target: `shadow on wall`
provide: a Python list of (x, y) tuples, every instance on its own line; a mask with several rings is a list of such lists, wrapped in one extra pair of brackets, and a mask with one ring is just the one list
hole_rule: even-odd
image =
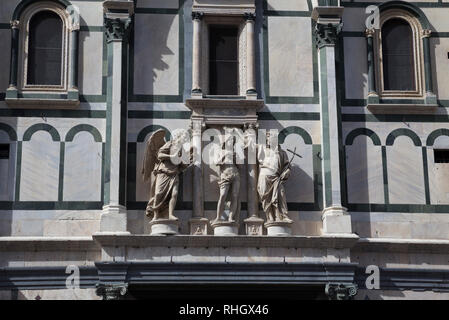
[(164, 14), (139, 14), (135, 16), (134, 25), (130, 39), (130, 62), (131, 60), (130, 72), (132, 77), (130, 89), (132, 94), (144, 94), (148, 95), (163, 94), (167, 94), (172, 91), (173, 85), (178, 85), (178, 80), (174, 78), (178, 76), (178, 70), (175, 66), (179, 67), (176, 55), (169, 46), (178, 43), (178, 30), (172, 30), (179, 24), (178, 15)]

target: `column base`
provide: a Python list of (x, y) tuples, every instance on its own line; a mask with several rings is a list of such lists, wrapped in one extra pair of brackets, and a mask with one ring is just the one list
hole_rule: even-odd
[(211, 225), (214, 230), (214, 235), (217, 236), (233, 236), (238, 235), (238, 226), (237, 222), (221, 221), (214, 221)]
[(190, 235), (207, 235), (208, 233), (208, 219), (206, 218), (194, 218), (196, 217), (189, 219), (190, 231)]
[(347, 209), (343, 207), (330, 207), (323, 210), (322, 221), (323, 219), (323, 234), (352, 234), (351, 218), (349, 214), (347, 213)]
[(245, 225), (246, 235), (251, 236), (262, 236), (263, 234), (263, 228), (264, 220), (260, 218), (256, 217), (251, 217), (249, 218), (244, 220)]
[(257, 92), (254, 90), (248, 90), (246, 93), (246, 98), (249, 100), (257, 100)]
[(291, 226), (294, 222), (276, 221), (270, 221), (272, 222), (267, 222), (266, 221), (265, 226), (267, 229), (267, 235), (270, 236), (291, 236), (292, 232), (291, 230)]
[(100, 233), (129, 233), (127, 229), (127, 211), (126, 207), (119, 205), (107, 205), (103, 206), (100, 223)]
[(158, 219), (160, 220), (151, 221), (149, 224), (151, 228), (150, 236), (151, 235), (174, 235), (178, 234), (179, 226), (179, 221), (177, 220), (163, 219)]

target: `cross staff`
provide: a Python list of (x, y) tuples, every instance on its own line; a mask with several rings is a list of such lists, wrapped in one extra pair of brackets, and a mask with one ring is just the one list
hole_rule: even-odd
[(289, 163), (289, 167), (290, 166), (295, 156), (300, 157), (298, 158), (302, 158), (302, 156), (300, 156), (300, 155), (296, 153), (296, 149), (298, 148), (295, 147), (294, 151), (293, 151), (289, 149), (286, 150), (291, 153), (292, 153), (292, 157)]

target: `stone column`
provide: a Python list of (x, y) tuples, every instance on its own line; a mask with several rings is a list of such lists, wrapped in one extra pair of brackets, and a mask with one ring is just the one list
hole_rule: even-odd
[(79, 28), (80, 28), (79, 24), (73, 24), (71, 30), (71, 52), (70, 59), (71, 57), (70, 66), (70, 74), (68, 90), (68, 98), (72, 100), (79, 100), (78, 81), (78, 52), (79, 32)]
[(192, 120), (191, 126), (192, 132), (192, 145), (194, 149), (193, 166), (192, 168), (193, 172), (192, 187), (193, 215), (189, 222), (190, 226), (190, 234), (195, 235), (207, 235), (208, 231), (207, 229), (208, 219), (204, 217), (204, 189), (203, 185), (202, 162), (202, 135), (204, 124), (202, 120)]
[(18, 64), (18, 55), (20, 23), (17, 19), (13, 21), (11, 21), (11, 46), (10, 69), (10, 75), (9, 86), (6, 92), (6, 98), (18, 98), (17, 84)]
[(127, 76), (128, 34), (131, 22), (131, 16), (133, 12), (133, 2), (125, 1), (107, 1), (103, 4), (105, 12), (105, 19), (104, 19), (107, 41), (108, 70), (107, 91), (106, 136), (104, 182), (104, 205), (100, 225), (100, 232), (127, 233), (126, 190), (126, 167), (127, 145)]
[(247, 40), (247, 84), (247, 89), (246, 91), (247, 97), (251, 97), (255, 99), (257, 96), (256, 86), (255, 67), (255, 31), (254, 33), (255, 25), (255, 13), (245, 13), (246, 24)]
[(245, 124), (246, 133), (248, 138), (247, 159), (247, 206), (248, 218), (244, 220), (246, 233), (248, 235), (256, 236), (263, 235), (263, 226), (264, 220), (259, 217), (259, 210), (258, 203), (259, 205), (257, 190), (258, 169), (257, 162), (257, 134), (258, 124), (255, 123)]
[(376, 103), (375, 104), (379, 103), (379, 97), (376, 89), (375, 68), (374, 42), (373, 37), (375, 33), (375, 29), (367, 29), (365, 33), (367, 41), (367, 48), (368, 70), (368, 104)]
[(203, 16), (203, 12), (192, 12), (193, 26), (193, 40), (192, 73), (192, 95), (202, 96), (201, 79), (201, 50), (202, 52), (201, 43), (201, 24), (202, 24), (201, 20)]
[(341, 117), (340, 110), (337, 99), (336, 72), (336, 47), (339, 34), (342, 28), (341, 16), (331, 17), (326, 14), (323, 23), (320, 23), (319, 11), (315, 31), (316, 41), (319, 51), (320, 96), (321, 112), (322, 156), (324, 203), (323, 218), (323, 232), (326, 234), (345, 234), (352, 233), (351, 224), (351, 218), (348, 214), (346, 208), (342, 206), (342, 188), (344, 187), (341, 174), (342, 166), (343, 150), (341, 128)]
[(437, 104), (437, 98), (433, 90), (433, 86), (432, 73), (431, 66), (430, 41), (431, 30), (427, 29), (422, 31), (423, 50), (424, 56), (424, 70), (425, 78), (426, 100), (426, 104)]

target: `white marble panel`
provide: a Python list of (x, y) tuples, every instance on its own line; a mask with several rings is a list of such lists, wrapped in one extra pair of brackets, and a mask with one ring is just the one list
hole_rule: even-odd
[(353, 145), (346, 146), (346, 159), (348, 194), (348, 199), (349, 203), (384, 203), (383, 176), (381, 146), (374, 146), (371, 139), (363, 135), (355, 138)]
[(103, 58), (103, 32), (81, 32), (79, 40), (79, 89), (82, 94), (102, 94), (102, 80)]
[(135, 20), (135, 39), (134, 62), (134, 94), (174, 95), (178, 95), (179, 65), (179, 19), (177, 15), (163, 14), (146, 14), (144, 15), (136, 15)]
[(88, 132), (80, 132), (75, 137), (73, 142), (65, 142), (64, 180), (63, 201), (101, 201), (101, 185), (102, 179), (101, 175), (102, 157), (102, 144), (95, 142), (93, 136)]
[(268, 17), (269, 75), (270, 95), (276, 96), (313, 97), (313, 68), (311, 24), (310, 18), (294, 17)]
[(287, 0), (267, 0), (267, 9), (270, 10), (276, 10), (295, 11), (309, 11), (309, 9), (307, 1)]
[(39, 131), (34, 133), (30, 141), (22, 142), (21, 182), (20, 180), (20, 201), (58, 201), (59, 164), (60, 160), (60, 142), (53, 142), (50, 135), (47, 131)]
[(345, 80), (346, 98), (351, 99), (364, 99), (368, 93), (367, 74), (366, 38), (353, 38), (349, 37), (344, 39), (344, 49), (345, 71)]
[[(314, 203), (314, 187), (313, 164), (313, 158), (312, 145), (306, 145), (302, 137), (297, 134), (289, 134), (286, 138), (282, 147), (287, 153), (289, 159), (292, 159), (292, 168), (290, 178), (285, 183), (285, 189), (288, 202), (301, 202)], [(299, 154), (302, 158), (295, 156), (288, 150), (295, 151), (296, 148), (296, 154)]]
[(391, 204), (425, 204), (424, 179), (423, 174), (422, 147), (416, 147), (410, 138), (405, 136), (400, 136), (395, 141), (394, 146), (387, 146), (388, 185), (389, 187), (389, 199)]

